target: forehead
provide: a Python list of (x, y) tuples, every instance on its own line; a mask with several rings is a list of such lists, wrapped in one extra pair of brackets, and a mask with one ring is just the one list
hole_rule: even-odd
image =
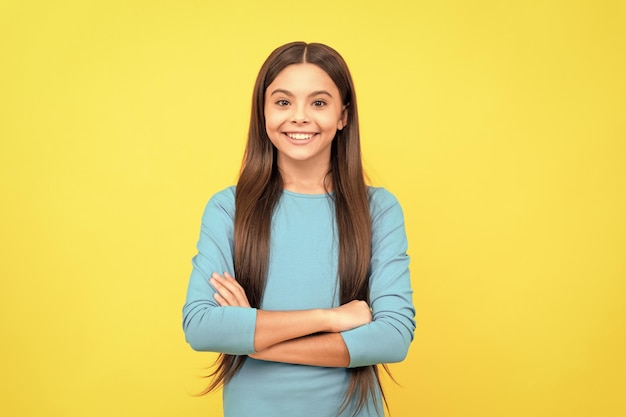
[(316, 91), (325, 90), (334, 95), (339, 93), (336, 85), (327, 73), (322, 69), (316, 65), (308, 63), (290, 65), (286, 67), (279, 73), (266, 90), (266, 94), (271, 94), (276, 89), (286, 90), (296, 95), (300, 93), (306, 94), (312, 91)]

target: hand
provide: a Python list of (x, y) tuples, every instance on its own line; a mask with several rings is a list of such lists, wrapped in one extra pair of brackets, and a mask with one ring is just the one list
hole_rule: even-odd
[(210, 283), (217, 291), (214, 295), (216, 302), (221, 306), (229, 306), (250, 307), (247, 297), (244, 290), (241, 286), (229, 273), (225, 272), (223, 276), (217, 273), (213, 273), (210, 279)]
[(372, 313), (370, 307), (365, 301), (353, 300), (343, 305), (329, 310), (332, 314), (331, 331), (337, 333), (355, 328), (371, 322), (372, 320)]

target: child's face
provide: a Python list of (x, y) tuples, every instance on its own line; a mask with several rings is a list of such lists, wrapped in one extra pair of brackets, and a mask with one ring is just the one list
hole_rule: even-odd
[(283, 170), (291, 165), (318, 165), (322, 169), (327, 169), (330, 159), (331, 144), (337, 131), (344, 128), (347, 118), (347, 113), (336, 85), (324, 70), (314, 64), (303, 63), (288, 66), (274, 79), (265, 92), (265, 105), (264, 110), (267, 134), (278, 151), (278, 164)]

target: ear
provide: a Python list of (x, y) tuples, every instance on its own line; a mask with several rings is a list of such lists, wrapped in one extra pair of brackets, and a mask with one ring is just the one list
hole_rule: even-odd
[(347, 105), (344, 105), (342, 111), (340, 119), (338, 123), (337, 129), (340, 130), (342, 130), (346, 125), (347, 127), (348, 117)]

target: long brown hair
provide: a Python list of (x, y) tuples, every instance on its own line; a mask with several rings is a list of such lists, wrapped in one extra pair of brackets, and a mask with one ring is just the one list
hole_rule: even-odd
[[(273, 51), (262, 66), (255, 83), (247, 144), (236, 190), (236, 206), (234, 226), (234, 268), (235, 276), (245, 290), (251, 307), (259, 308), (262, 299), (268, 266), (271, 216), (283, 190), (283, 182), (277, 166), (277, 152), (266, 132), (264, 110), (266, 90), (279, 73), (289, 65), (307, 63), (316, 65), (325, 71), (337, 86), (347, 110), (347, 124), (342, 130), (338, 130), (331, 146), (330, 171), (327, 176), (332, 181), (339, 245), (338, 274), (341, 304), (357, 299), (369, 301), (369, 269), (371, 254), (371, 223), (367, 190), (362, 166), (357, 106), (353, 82), (345, 61), (335, 50), (323, 44), (294, 42), (282, 46)], [(348, 369), (350, 376), (349, 386), (338, 414), (347, 408), (354, 398), (356, 406), (355, 415), (372, 399), (376, 403), (376, 390), (381, 385), (376, 365)], [(221, 354), (218, 358), (212, 381), (204, 393), (214, 390), (231, 379), (242, 366), (246, 356)]]

